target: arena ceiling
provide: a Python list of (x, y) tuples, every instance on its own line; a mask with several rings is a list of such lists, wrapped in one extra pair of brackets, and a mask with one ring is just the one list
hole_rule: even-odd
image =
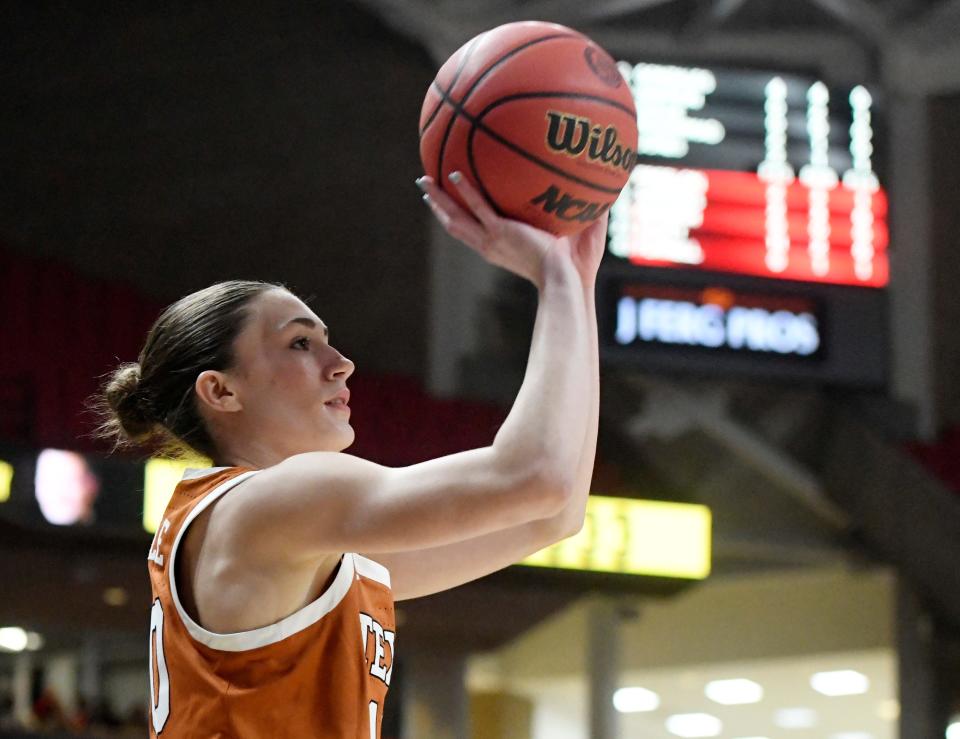
[[(588, 34), (614, 53), (642, 53), (653, 61), (675, 60), (691, 63), (702, 61), (757, 62), (788, 61), (817, 65), (845, 58), (860, 81), (907, 74), (903, 67), (914, 69), (919, 65), (938, 71), (919, 82), (915, 76), (912, 84), (955, 88), (959, 81), (949, 65), (960, 53), (956, 31), (960, 26), (960, 3), (955, 0), (799, 0), (775, 3), (764, 0), (596, 0), (587, 4), (562, 0), (500, 0), (479, 5), (461, 0), (354, 0), (358, 4), (370, 8), (396, 29), (425, 46), (436, 60), (443, 60), (470, 37), (499, 24), (524, 19), (548, 20), (574, 27)], [(894, 48), (902, 58), (891, 64), (886, 58)]]

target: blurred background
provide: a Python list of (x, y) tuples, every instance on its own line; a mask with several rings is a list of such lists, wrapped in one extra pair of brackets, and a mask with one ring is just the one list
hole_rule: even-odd
[(488, 0), (384, 0), (96, 5), (64, 2), (4, 2), (0, 14), (0, 736), (143, 736), (149, 708), (147, 552), (158, 515), (180, 472), (176, 465), (115, 454), (92, 440), (83, 401), (113, 365), (136, 358), (147, 329), (166, 304), (191, 291), (231, 277), (282, 281), (308, 300), (332, 330), (332, 343), (358, 364), (351, 383), (356, 455), (398, 466), (490, 442), (520, 384), (536, 302), (530, 287), (482, 263), (439, 231), (420, 202), (417, 124), (421, 100), (439, 65), (468, 38), (499, 23), (532, 18), (574, 26), (611, 51), (634, 92), (640, 126), (639, 163), (614, 210), (598, 289), (603, 367), (600, 445), (587, 524), (580, 535), (501, 573), (438, 596), (398, 604), (398, 655), (383, 737), (509, 739), (721, 737), (727, 739), (956, 739), (960, 734), (960, 352), (957, 239), (960, 186), (960, 2), (954, 0)]

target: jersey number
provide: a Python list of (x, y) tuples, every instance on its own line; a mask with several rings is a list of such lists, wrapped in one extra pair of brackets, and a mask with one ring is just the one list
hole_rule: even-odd
[(152, 723), (155, 733), (159, 735), (162, 731), (169, 716), (170, 708), (169, 677), (163, 649), (163, 634), (164, 616), (162, 606), (158, 598), (153, 604), (151, 611), (149, 655), (150, 668), (151, 706)]

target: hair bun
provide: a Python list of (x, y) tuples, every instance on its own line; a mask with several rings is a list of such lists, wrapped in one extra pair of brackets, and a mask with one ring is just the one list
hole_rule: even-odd
[(123, 433), (132, 441), (140, 441), (150, 437), (156, 422), (143, 399), (140, 387), (141, 370), (139, 363), (126, 363), (116, 369), (107, 383), (103, 393)]

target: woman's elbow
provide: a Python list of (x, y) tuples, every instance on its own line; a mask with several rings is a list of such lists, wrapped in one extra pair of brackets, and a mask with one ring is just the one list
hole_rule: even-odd
[(583, 527), (585, 519), (582, 511), (578, 512), (567, 508), (556, 515), (537, 522), (539, 534), (539, 548), (547, 547), (579, 534)]
[(541, 467), (537, 476), (537, 482), (543, 498), (543, 506), (541, 518), (547, 518), (556, 530), (556, 537), (558, 541), (578, 534), (584, 526), (586, 514), (586, 504), (589, 493), (576, 470), (564, 471), (561, 466)]
[(574, 515), (565, 516), (563, 530), (558, 540), (569, 538), (579, 534), (583, 528), (585, 523), (585, 511), (581, 510)]
[(575, 496), (575, 476), (560, 473), (552, 469), (541, 469), (534, 473), (530, 481), (531, 495), (535, 498), (537, 515), (538, 518), (551, 518), (559, 516), (569, 507)]
[(520, 504), (525, 510), (524, 517), (528, 520), (553, 518), (562, 512), (573, 500), (575, 493), (575, 476), (562, 470), (558, 465), (535, 459), (520, 459), (514, 457), (496, 466), (498, 482), (496, 487), (508, 493), (513, 506)]

